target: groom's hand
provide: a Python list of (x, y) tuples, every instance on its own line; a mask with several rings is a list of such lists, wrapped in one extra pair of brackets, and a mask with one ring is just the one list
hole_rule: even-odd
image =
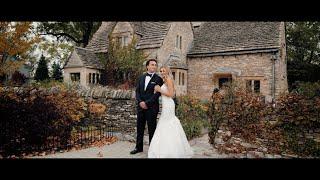
[(143, 101), (139, 103), (140, 107), (143, 109), (148, 109), (148, 108), (145, 102)]

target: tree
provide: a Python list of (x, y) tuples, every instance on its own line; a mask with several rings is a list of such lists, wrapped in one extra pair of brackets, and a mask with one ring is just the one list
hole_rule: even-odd
[(39, 24), (38, 28), (37, 28), (40, 33), (40, 35), (50, 35), (56, 37), (58, 41), (65, 41), (63, 40), (71, 41), (77, 44), (78, 46), (85, 47), (88, 43), (93, 34), (97, 31), (101, 24), (101, 22), (43, 22)]
[(318, 72), (320, 71), (320, 22), (287, 22), (286, 25), (286, 35), (288, 66), (287, 65), (288, 75), (288, 79), (289, 87), (296, 81), (316, 81), (320, 80), (320, 76)]
[(39, 48), (46, 56), (47, 61), (50, 62), (54, 61), (58, 61), (61, 63), (59, 64), (64, 64), (72, 52), (74, 47), (73, 43), (65, 42), (51, 41), (47, 39), (40, 44), (39, 43)]
[(289, 22), (291, 23), (287, 23), (286, 32), (287, 36), (288, 56), (288, 60), (291, 61), (302, 61), (307, 63), (318, 64), (320, 63), (320, 56), (319, 58), (320, 49), (319, 45), (320, 41), (320, 22)]
[(30, 55), (34, 48), (35, 43), (39, 42), (40, 40), (38, 36), (34, 34), (33, 30), (33, 26), (31, 22), (0, 22), (0, 75), (1, 79), (5, 79), (6, 76), (13, 73), (21, 67), (21, 65), (25, 63), (30, 57)]
[(60, 64), (61, 63), (58, 63), (54, 62), (52, 66), (52, 77), (50, 77), (56, 80), (61, 81), (63, 77), (62, 76), (62, 70)]
[(49, 79), (49, 77), (47, 63), (44, 56), (42, 55), (39, 61), (38, 66), (36, 70), (35, 77), (34, 79), (38, 81), (42, 81), (48, 79)]
[(108, 54), (100, 54), (100, 58), (105, 66), (105, 70), (101, 77), (101, 83), (104, 85), (108, 84), (117, 85), (127, 83), (131, 86), (134, 86), (138, 77), (143, 71), (143, 63), (147, 57), (142, 51), (135, 49), (137, 41), (134, 37), (132, 40), (127, 46), (122, 46), (119, 42), (115, 40), (111, 37), (109, 40)]

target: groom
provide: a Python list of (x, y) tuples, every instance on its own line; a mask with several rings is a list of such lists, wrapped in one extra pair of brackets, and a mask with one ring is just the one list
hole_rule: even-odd
[(146, 62), (147, 73), (146, 73), (139, 77), (137, 84), (136, 90), (137, 112), (137, 133), (136, 146), (134, 150), (129, 153), (131, 154), (135, 154), (143, 151), (143, 143), (144, 131), (146, 122), (147, 122), (149, 135), (149, 145), (150, 143), (156, 128), (156, 121), (159, 110), (159, 101), (160, 93), (154, 93), (154, 87), (157, 85), (162, 86), (163, 82), (162, 78), (155, 74), (157, 70), (157, 62), (155, 59), (151, 59)]

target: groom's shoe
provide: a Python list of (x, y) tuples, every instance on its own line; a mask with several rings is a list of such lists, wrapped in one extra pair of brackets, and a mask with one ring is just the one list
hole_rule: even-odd
[(140, 152), (143, 152), (143, 150), (139, 150), (135, 148), (134, 150), (129, 153), (132, 154), (136, 154)]

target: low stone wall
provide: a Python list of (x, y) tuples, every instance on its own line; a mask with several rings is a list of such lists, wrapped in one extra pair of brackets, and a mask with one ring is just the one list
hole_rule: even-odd
[(89, 102), (93, 100), (96, 102), (104, 104), (107, 108), (106, 112), (101, 117), (104, 122), (110, 127), (112, 127), (112, 130), (116, 132), (127, 133), (134, 133), (136, 125), (136, 104), (134, 99), (135, 95), (133, 90), (125, 90), (115, 89), (107, 87), (97, 86), (93, 87), (78, 89), (78, 93), (82, 96)]

